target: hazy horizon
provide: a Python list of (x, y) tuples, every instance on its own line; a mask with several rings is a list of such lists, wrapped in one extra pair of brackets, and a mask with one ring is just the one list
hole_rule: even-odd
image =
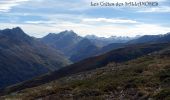
[[(36, 38), (42, 38), (50, 34), (59, 34), (66, 31), (70, 32), (71, 31), (78, 35), (79, 36), (83, 37), (92, 36), (92, 37), (95, 36), (93, 37), (104, 38), (109, 38), (116, 37), (119, 38), (117, 37), (127, 38), (125, 37), (130, 38), (137, 38), (143, 36), (145, 35), (143, 35), (129, 36), (123, 36), (113, 35), (106, 37), (102, 36), (98, 36), (94, 34), (89, 34), (82, 36), (77, 33), (73, 30), (65, 30), (58, 32), (50, 32), (44, 35), (45, 36), (38, 37), (31, 35), (25, 32), (21, 27), (17, 26), (16, 27), (8, 28), (0, 29), (0, 30), (11, 29), (9, 30), (14, 29), (18, 27), (21, 28), (24, 32), (26, 34), (29, 36)], [(169, 34), (170, 32), (162, 34), (154, 34), (157, 35), (162, 35)], [(151, 35), (150, 33), (149, 35)]]

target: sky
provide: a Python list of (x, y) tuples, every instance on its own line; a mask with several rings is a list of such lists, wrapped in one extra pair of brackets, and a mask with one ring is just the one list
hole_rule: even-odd
[[(11, 28), (20, 26), (25, 32), (31, 36), (38, 37), (42, 37), (50, 33), (58, 33), (65, 30), (72, 30), (81, 36), (90, 35), (94, 35), (102, 37), (117, 36), (128, 36), (132, 37), (138, 35), (148, 35), (165, 34), (170, 31), (170, 0), (112, 0), (57, 0), (0, 0), (0, 29)], [(91, 2), (94, 3), (99, 3), (103, 1), (109, 3), (113, 3), (120, 2), (118, 3), (133, 2), (157, 2), (159, 6), (119, 6), (121, 7), (115, 6), (91, 6)]]

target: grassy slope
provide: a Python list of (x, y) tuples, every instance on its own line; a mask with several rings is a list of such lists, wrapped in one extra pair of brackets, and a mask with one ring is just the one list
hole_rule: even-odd
[(116, 99), (128, 99), (135, 100), (152, 98), (158, 100), (169, 100), (170, 98), (170, 52), (168, 51), (162, 51), (164, 52), (149, 55), (130, 61), (124, 63), (116, 64), (115, 63), (111, 63), (106, 66), (105, 67), (90, 71), (74, 75), (57, 80), (37, 87), (25, 89), (17, 93), (13, 93), (9, 95), (2, 97), (1, 99), (7, 98), (12, 100), (17, 98), (18, 99), (29, 100), (33, 99), (42, 98), (45, 100), (49, 100), (62, 99), (62, 100), (69, 99), (73, 99), (80, 100), (78, 99), (89, 100), (95, 100), (111, 99), (109, 100)]
[(99, 56), (93, 57), (83, 60), (79, 62), (63, 68), (59, 70), (52, 73), (47, 74), (34, 79), (23, 82), (12, 86), (8, 88), (5, 88), (5, 90), (0, 90), (0, 95), (4, 95), (2, 94), (5, 93), (7, 94), (16, 91), (22, 90), (26, 88), (29, 88), (41, 85), (42, 84), (48, 83), (48, 82), (59, 79), (59, 78), (69, 76), (73, 74), (74, 74), (91, 70), (98, 68), (104, 67), (106, 65), (111, 62), (115, 62), (119, 63), (127, 61), (134, 59), (135, 59), (144, 55), (146, 55), (152, 52), (158, 51), (168, 47), (170, 45), (167, 43), (161, 43), (159, 44), (146, 44), (127, 46), (127, 47), (114, 50), (113, 50), (109, 52)]

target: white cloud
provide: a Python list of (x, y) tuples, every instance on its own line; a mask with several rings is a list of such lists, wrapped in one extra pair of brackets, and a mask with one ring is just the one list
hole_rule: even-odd
[(132, 23), (130, 24), (134, 23), (138, 23), (138, 22), (134, 20), (122, 19), (106, 18), (85, 18), (81, 21), (86, 22), (91, 22), (89, 23), (94, 22), (100, 22), (104, 23), (102, 22), (107, 23)]
[(136, 25), (108, 25), (96, 26), (80, 27), (72, 27), (74, 26), (70, 27), (75, 30), (75, 31), (79, 33), (83, 36), (89, 34), (94, 34), (98, 36), (102, 36), (106, 37), (113, 36), (128, 36), (145, 35), (149, 35), (164, 34), (168, 32), (170, 32), (170, 28), (168, 27), (164, 27), (159, 25), (147, 24), (140, 24)]
[(45, 21), (41, 20), (43, 21), (39, 20), (41, 21), (25, 21), (25, 23), (30, 24), (54, 24), (56, 22), (52, 21)]
[(10, 11), (11, 8), (18, 5), (23, 2), (30, 1), (28, 0), (1, 0), (0, 3), (0, 12), (6, 12)]
[(170, 11), (170, 7), (168, 6), (164, 6), (160, 7), (152, 8), (148, 8), (141, 10), (137, 11), (139, 12), (143, 12), (150, 13), (156, 12), (160, 13), (164, 12), (165, 13), (169, 13)]

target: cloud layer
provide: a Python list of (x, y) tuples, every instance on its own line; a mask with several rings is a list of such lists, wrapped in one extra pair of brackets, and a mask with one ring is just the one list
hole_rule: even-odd
[[(40, 37), (44, 36), (50, 32), (59, 32), (65, 30), (73, 30), (80, 35), (84, 36), (90, 34), (94, 34), (98, 36), (104, 36), (106, 37), (114, 35), (123, 36), (131, 36), (149, 34), (162, 34), (170, 32), (170, 28), (169, 21), (170, 16), (169, 11), (170, 13), (169, 5), (170, 7), (170, 1), (166, 0), (148, 0), (151, 1), (157, 1), (160, 5), (157, 7), (129, 7), (125, 8), (103, 7), (91, 7), (90, 4), (91, 1), (87, 0), (0, 0), (0, 29), (14, 27), (19, 26), (23, 28), (26, 32), (33, 36)], [(130, 2), (127, 0), (105, 0), (105, 2)], [(93, 2), (98, 2), (104, 0), (93, 0)], [(130, 0), (131, 1), (138, 2), (142, 0)]]
[(11, 10), (12, 8), (13, 7), (14, 7), (24, 2), (28, 1), (30, 0), (0, 0), (0, 12), (7, 12)]
[(120, 19), (115, 19), (111, 18), (113, 19), (103, 18), (90, 18), (92, 19), (88, 18), (86, 18), (81, 21), (86, 22), (90, 22), (91, 23), (96, 22), (109, 23), (131, 23), (129, 24), (133, 23), (137, 23), (138, 22), (134, 20)]

